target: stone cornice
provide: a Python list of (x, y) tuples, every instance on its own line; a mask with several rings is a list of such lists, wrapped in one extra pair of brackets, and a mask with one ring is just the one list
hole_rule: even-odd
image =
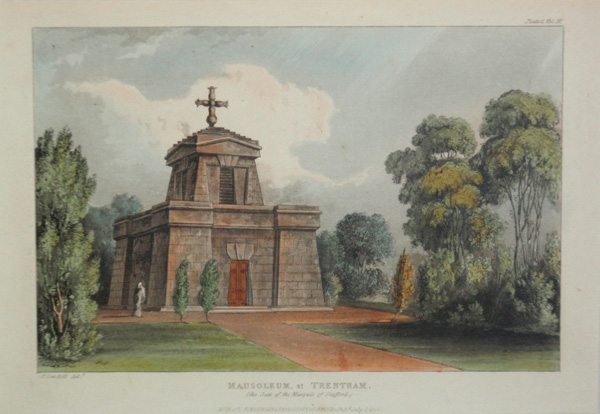
[(222, 229), (257, 230), (316, 230), (320, 227), (318, 218), (322, 213), (319, 209), (313, 206), (284, 205), (268, 206), (228, 205), (221, 204), (215, 205), (205, 204), (189, 201), (168, 201), (155, 205), (150, 209), (121, 219), (115, 222), (114, 227), (115, 240), (130, 236), (139, 237), (164, 228), (173, 227), (192, 227)]

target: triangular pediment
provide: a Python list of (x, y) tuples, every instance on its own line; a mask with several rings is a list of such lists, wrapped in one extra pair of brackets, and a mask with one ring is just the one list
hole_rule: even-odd
[(253, 143), (244, 141), (231, 137), (220, 137), (207, 141), (200, 141), (196, 143), (197, 152), (202, 153), (234, 155), (244, 155), (258, 157), (261, 147)]
[(257, 141), (223, 128), (212, 127), (197, 132), (180, 141), (171, 148), (167, 153), (166, 159), (170, 159), (179, 158), (193, 152), (205, 154), (241, 156), (256, 158), (260, 156), (260, 150), (262, 149)]

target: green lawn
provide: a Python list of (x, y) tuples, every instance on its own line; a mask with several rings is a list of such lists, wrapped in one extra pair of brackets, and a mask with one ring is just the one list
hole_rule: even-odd
[(38, 368), (39, 372), (67, 372), (158, 371), (305, 371), (305, 368), (249, 341), (227, 332), (212, 324), (111, 324), (97, 325), (98, 330), (103, 334), (102, 349), (94, 355), (67, 366), (51, 367), (42, 362)]
[(355, 325), (297, 325), (303, 328), (347, 341), (357, 343), (376, 348), (432, 361), (470, 371), (556, 371), (560, 370), (559, 357), (559, 338), (545, 335), (515, 333), (503, 331), (484, 331), (465, 333), (451, 329), (415, 323), (413, 324), (377, 324)]

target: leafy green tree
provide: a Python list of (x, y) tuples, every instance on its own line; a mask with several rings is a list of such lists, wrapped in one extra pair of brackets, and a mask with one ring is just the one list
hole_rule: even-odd
[(116, 220), (142, 211), (143, 207), (139, 199), (134, 195), (130, 196), (127, 192), (122, 194), (116, 195), (114, 196), (110, 205), (110, 211), (115, 218), (114, 220)]
[(417, 133), (412, 140), (413, 145), (421, 150), (429, 156), (436, 156), (441, 159), (454, 159), (463, 156), (469, 156), (473, 154), (476, 148), (475, 137), (471, 127), (464, 119), (451, 117), (438, 116), (431, 114), (415, 129)]
[(424, 177), (431, 169), (444, 163), (449, 160), (465, 159), (474, 153), (476, 146), (474, 134), (470, 126), (464, 119), (432, 115), (430, 115), (416, 127), (416, 134), (412, 139), (413, 148), (408, 148), (390, 153), (385, 162), (386, 172), (392, 175), (395, 183), (402, 185), (399, 195), (400, 203), (410, 204), (420, 197), (421, 191), (421, 182)]
[(530, 265), (537, 261), (540, 253), (538, 244), (545, 202), (556, 203), (559, 193), (561, 170), (561, 151), (560, 138), (556, 128), (559, 121), (558, 110), (549, 96), (542, 94), (532, 94), (512, 89), (487, 104), (481, 130), (481, 136), (487, 138), (477, 156), (473, 158), (472, 163), (482, 174), (484, 179), (483, 192), (485, 200), (496, 205), (508, 200), (511, 209), (515, 239), (514, 254), (514, 270), (516, 275), (520, 265)]
[(218, 287), (219, 273), (217, 263), (214, 259), (210, 259), (206, 264), (200, 277), (200, 283), (201, 289), (198, 295), (198, 301), (205, 313), (206, 320), (208, 323), (208, 314), (214, 307), (219, 294)]
[(319, 259), (319, 263), (324, 294), (329, 303), (335, 304), (338, 296), (342, 288), (340, 280), (338, 276), (342, 268), (342, 264), (343, 252), (335, 234), (327, 231), (324, 231), (317, 235), (317, 248)]
[(187, 308), (188, 302), (189, 285), (188, 274), (189, 261), (187, 259), (183, 259), (180, 263), (176, 273), (176, 283), (173, 295), (174, 310), (180, 317), (180, 322), (183, 322), (183, 312), (185, 312)]
[(343, 255), (342, 267), (340, 277), (343, 288), (342, 293), (353, 300), (363, 296), (371, 296), (383, 292), (388, 286), (384, 273), (374, 266), (382, 264), (385, 259), (392, 256), (394, 240), (388, 225), (382, 216), (378, 214), (368, 216), (363, 213), (353, 213), (347, 215), (337, 223), (335, 234)]
[(97, 347), (100, 336), (90, 323), (97, 313), (97, 304), (89, 297), (97, 292), (98, 260), (92, 258), (93, 233), (84, 231), (82, 221), (88, 210), (88, 201), (96, 187), (95, 179), (88, 176), (87, 162), (79, 148), (73, 148), (72, 133), (65, 127), (54, 141), (54, 131), (48, 129), (38, 141), (35, 153), (36, 168), (37, 294), (38, 322), (38, 352), (44, 357), (54, 360), (72, 361), (94, 352)]
[(441, 248), (446, 248), (452, 251), (455, 258), (463, 257), (466, 253), (478, 248), (487, 246), (499, 232), (501, 228), (500, 222), (496, 215), (484, 206), (481, 199), (478, 187), (482, 182), (482, 178), (480, 174), (472, 170), (465, 161), (448, 161), (442, 165), (434, 168), (426, 174), (421, 183), (421, 187), (423, 192), (418, 205), (413, 206), (412, 219), (406, 226), (407, 233), (427, 250), (436, 251)]
[(391, 153), (386, 160), (386, 171), (393, 176), (393, 181), (401, 185), (399, 201), (411, 205), (407, 212), (408, 220), (404, 225), (405, 233), (410, 236), (413, 244), (433, 252), (443, 249), (449, 249), (457, 259), (473, 249), (487, 246), (499, 232), (501, 227), (497, 215), (485, 207), (479, 192), (483, 179), (480, 173), (470, 167), (467, 158), (474, 153), (476, 145), (474, 134), (467, 122), (459, 118), (448, 118), (431, 115), (416, 127), (417, 134), (413, 137), (412, 142), (415, 148)]
[(99, 289), (94, 297), (100, 306), (108, 303), (113, 264), (114, 264), (116, 243), (113, 237), (113, 230), (114, 222), (123, 217), (140, 212), (142, 209), (142, 205), (137, 197), (126, 194), (119, 194), (114, 197), (110, 205), (101, 207), (90, 207), (88, 212), (83, 221), (84, 228), (89, 231), (93, 231), (95, 236), (93, 248), (95, 256), (99, 258), (100, 262)]

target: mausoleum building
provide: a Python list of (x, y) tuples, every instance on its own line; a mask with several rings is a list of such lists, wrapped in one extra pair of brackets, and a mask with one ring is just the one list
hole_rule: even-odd
[(147, 289), (147, 309), (172, 309), (176, 272), (183, 258), (189, 260), (189, 306), (198, 305), (199, 277), (208, 260), (215, 259), (219, 269), (219, 295), (216, 305), (233, 307), (246, 306), (287, 307), (324, 305), (316, 242), (316, 231), (320, 225), (320, 211), (317, 207), (293, 205), (264, 205), (256, 164), (261, 148), (257, 141), (220, 127), (215, 127), (214, 108), (228, 104), (214, 100), (214, 89), (210, 90), (209, 100), (195, 103), (209, 107), (209, 127), (193, 134), (176, 143), (166, 154), (166, 163), (172, 170), (165, 201), (148, 210), (115, 222), (116, 255), (111, 283), (109, 306), (115, 308), (133, 308), (135, 286), (141, 281)]

